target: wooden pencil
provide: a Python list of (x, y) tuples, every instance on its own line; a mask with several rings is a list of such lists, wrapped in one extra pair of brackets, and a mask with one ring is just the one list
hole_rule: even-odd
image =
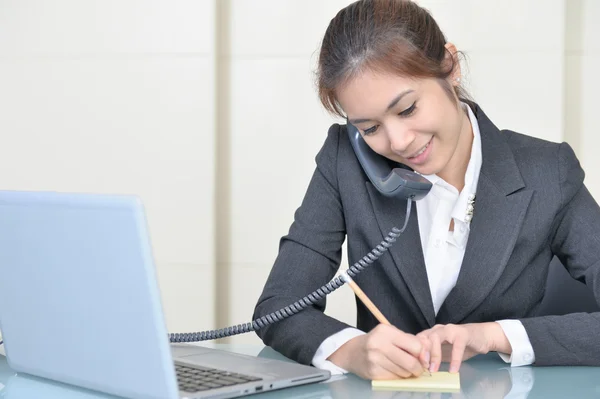
[[(382, 313), (355, 282), (350, 276), (346, 275), (345, 274), (344, 278), (346, 282), (350, 287), (356, 295), (376, 318), (381, 324), (392, 325)], [(424, 367), (424, 374), (431, 376), (431, 372)]]

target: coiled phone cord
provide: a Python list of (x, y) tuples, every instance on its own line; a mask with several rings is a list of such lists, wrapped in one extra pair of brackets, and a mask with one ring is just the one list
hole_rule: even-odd
[[(303, 298), (286, 307), (261, 317), (251, 322), (221, 329), (190, 333), (173, 333), (169, 334), (169, 339), (171, 343), (194, 342), (203, 341), (226, 337), (254, 331), (287, 318), (303, 310), (337, 289), (346, 283), (345, 275), (342, 274)], [(411, 208), (412, 199), (408, 199), (405, 219), (403, 227), (399, 230), (394, 226), (385, 238), (379, 245), (348, 269), (347, 273), (350, 277), (354, 277), (385, 253), (393, 244), (406, 227), (409, 219)]]

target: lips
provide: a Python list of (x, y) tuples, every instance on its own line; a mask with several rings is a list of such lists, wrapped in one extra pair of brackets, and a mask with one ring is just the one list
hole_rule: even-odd
[(429, 143), (427, 143), (421, 150), (414, 155), (408, 158), (409, 159), (415, 158), (424, 153), (429, 146)]
[(433, 136), (426, 145), (421, 148), (415, 153), (410, 157), (406, 158), (407, 163), (414, 167), (423, 165), (428, 162), (429, 157), (432, 151), (433, 144)]
[(413, 155), (409, 157), (406, 158), (408, 159), (412, 159), (416, 158), (420, 155), (424, 153), (428, 148), (430, 145), (432, 140), (430, 138), (430, 141), (423, 147)]

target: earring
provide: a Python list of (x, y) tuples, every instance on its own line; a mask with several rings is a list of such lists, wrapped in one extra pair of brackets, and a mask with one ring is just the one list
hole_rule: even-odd
[(455, 79), (457, 83), (460, 83), (460, 79), (461, 81), (460, 77), (458, 77)]

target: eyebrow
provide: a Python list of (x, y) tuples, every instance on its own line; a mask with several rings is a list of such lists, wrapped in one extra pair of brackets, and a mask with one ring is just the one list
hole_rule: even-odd
[[(387, 111), (388, 111), (392, 108), (406, 95), (415, 91), (411, 89), (407, 89), (398, 95), (391, 101), (386, 110)], [(350, 123), (354, 125), (354, 124), (358, 124), (366, 122), (371, 121), (371, 119), (365, 118), (359, 118), (355, 119), (349, 120)]]

